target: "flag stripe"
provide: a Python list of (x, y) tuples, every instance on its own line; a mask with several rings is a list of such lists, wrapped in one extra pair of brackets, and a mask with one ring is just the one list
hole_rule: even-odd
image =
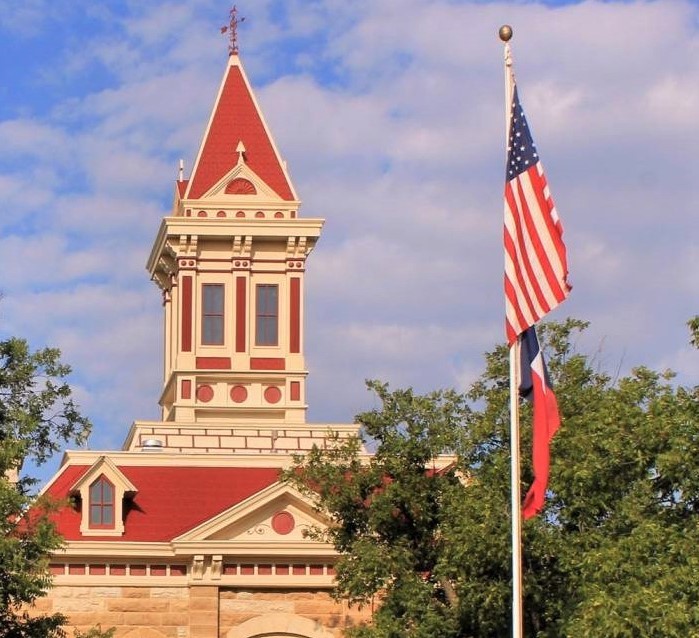
[[(520, 325), (524, 325), (535, 321), (540, 312), (535, 306), (535, 301), (530, 294), (530, 290), (523, 282), (523, 275), (521, 271), (516, 269), (513, 261), (508, 259), (506, 265), (506, 271), (512, 271), (515, 277), (506, 278), (506, 300), (511, 302), (512, 306), (506, 309), (507, 316), (519, 318), (512, 326)], [(512, 294), (508, 296), (508, 290), (512, 290)]]
[[(520, 285), (523, 294), (530, 300), (534, 321), (539, 317), (544, 315), (550, 308), (543, 293), (535, 271), (536, 254), (529, 240), (522, 214), (510, 216), (508, 220), (512, 225), (511, 236), (514, 249), (509, 255), (512, 260), (516, 277), (516, 283)], [(515, 186), (517, 189), (509, 189), (512, 195), (511, 200), (514, 204), (515, 210), (523, 212), (526, 207), (519, 186), (519, 180), (515, 180), (508, 186)], [(508, 204), (511, 198), (507, 198)]]
[[(527, 316), (527, 320), (535, 321), (541, 310), (540, 306), (535, 306), (536, 301), (530, 292), (530, 288), (525, 280), (525, 273), (523, 269), (519, 267), (520, 261), (518, 254), (518, 250), (513, 238), (519, 236), (515, 226), (517, 222), (516, 218), (512, 216), (506, 219), (505, 238), (505, 264), (506, 282), (510, 284), (515, 292), (515, 296), (514, 300), (520, 304), (526, 305), (526, 309), (522, 308), (516, 308), (517, 314), (522, 314)], [(509, 192), (505, 194), (508, 199), (512, 197), (512, 193)], [(512, 225), (513, 229), (508, 229), (507, 225)], [(510, 191), (509, 184), (507, 190)]]
[[(528, 244), (528, 238), (521, 214), (516, 214), (509, 217), (512, 227), (511, 236), (514, 249), (510, 256), (513, 262), (518, 281), (532, 303), (532, 308), (536, 317), (546, 313), (546, 303), (537, 280), (534, 274), (534, 268), (531, 257), (536, 257)], [(522, 211), (523, 207), (519, 181), (515, 179), (508, 189), (512, 197), (507, 199), (508, 203), (512, 200), (515, 210)]]
[[(531, 250), (536, 255), (535, 267), (537, 279), (545, 293), (549, 310), (560, 302), (562, 291), (557, 279), (551, 257), (557, 262), (557, 253), (551, 243), (551, 238), (545, 219), (547, 215), (536, 214), (539, 210), (539, 197), (544, 195), (527, 180), (521, 205), (525, 227)], [(535, 169), (529, 169), (527, 177), (532, 178), (532, 172), (536, 175)]]
[(548, 313), (555, 304), (555, 298), (551, 292), (547, 276), (548, 264), (548, 259), (543, 247), (534, 217), (537, 216), (537, 202), (528, 179), (521, 179), (529, 174), (523, 174), (518, 180), (519, 209), (521, 213), (520, 227), (524, 240), (525, 251), (521, 256), (521, 260), (526, 260), (530, 273), (531, 286), (537, 291), (540, 305), (544, 309), (544, 314)]
[[(540, 209), (550, 214), (540, 216), (540, 220), (547, 233), (542, 233), (551, 244), (547, 250), (552, 266), (555, 270), (559, 282), (564, 281), (567, 275), (567, 264), (565, 247), (562, 240), (563, 229), (552, 198), (551, 198), (541, 162), (536, 165), (537, 171), (530, 171), (530, 176), (536, 193), (541, 195), (539, 203)], [(561, 289), (560, 283), (557, 288)]]

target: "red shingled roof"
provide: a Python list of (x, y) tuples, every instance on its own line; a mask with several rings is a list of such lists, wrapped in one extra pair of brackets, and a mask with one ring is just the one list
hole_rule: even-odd
[[(118, 466), (120, 470), (139, 491), (125, 510), (125, 533), (119, 537), (100, 537), (90, 536), (88, 540), (133, 541), (163, 542), (171, 540), (276, 482), (279, 475), (279, 468), (180, 467), (134, 466)], [(81, 512), (73, 506), (63, 508), (52, 517), (65, 540), (86, 540), (80, 533)], [(48, 494), (59, 499), (68, 499), (70, 488), (91, 466), (66, 466), (48, 489)]]
[(190, 179), (189, 198), (199, 198), (221, 179), (228, 172), (236, 166), (238, 159), (236, 148), (241, 140), (245, 147), (245, 159), (248, 166), (270, 187), (284, 200), (293, 200), (294, 196), (257, 108), (239, 66), (233, 63), (228, 68), (222, 92), (215, 106), (208, 134), (203, 143), (198, 162)]

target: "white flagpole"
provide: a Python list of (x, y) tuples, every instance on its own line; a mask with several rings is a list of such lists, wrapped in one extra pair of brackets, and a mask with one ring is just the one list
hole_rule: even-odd
[[(511, 464), (512, 562), (512, 638), (523, 638), (522, 554), (521, 521), (520, 467), (519, 396), (519, 375), (520, 342), (519, 337), (510, 348), (509, 357), (510, 381), (510, 418)], [(499, 35), (504, 44), (505, 83), (506, 149), (509, 145), (509, 133), (514, 85), (511, 54), (509, 42), (512, 36), (512, 28), (505, 24), (499, 31)]]

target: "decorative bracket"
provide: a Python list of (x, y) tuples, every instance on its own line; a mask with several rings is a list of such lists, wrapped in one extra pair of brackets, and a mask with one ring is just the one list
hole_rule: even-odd
[(204, 555), (196, 555), (193, 557), (192, 572), (192, 576), (194, 580), (202, 580), (204, 575)]
[(222, 555), (212, 555), (211, 570), (211, 580), (220, 580), (222, 572), (222, 567), (223, 559)]

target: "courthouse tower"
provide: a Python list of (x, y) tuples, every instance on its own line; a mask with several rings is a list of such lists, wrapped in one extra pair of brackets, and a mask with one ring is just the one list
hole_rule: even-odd
[(165, 386), (160, 400), (164, 421), (185, 422), (260, 421), (299, 423), (305, 422), (305, 365), (303, 353), (303, 289), (306, 260), (321, 233), (322, 219), (303, 219), (299, 214), (299, 198), (266, 124), (237, 55), (230, 58), (190, 178), (178, 180), (172, 214), (162, 221), (147, 268), (164, 293), (165, 321)]
[(291, 452), (310, 448), (315, 440), (325, 438), (327, 427), (306, 426), (306, 370), (304, 354), (304, 281), (307, 258), (318, 240), (324, 220), (302, 217), (298, 196), (252, 90), (238, 55), (231, 53), (189, 180), (180, 175), (176, 183), (172, 212), (161, 224), (146, 268), (162, 291), (164, 304), (164, 385), (160, 399), (162, 423), (136, 422), (127, 440), (126, 449), (139, 450), (145, 442), (165, 450), (194, 451), (202, 449), (210, 453), (268, 451)]
[(50, 562), (55, 586), (40, 603), (42, 611), (64, 612), (73, 628), (116, 627), (118, 638), (253, 638), (257, 636), (333, 638), (359, 617), (357, 612), (331, 600), (336, 555), (332, 547), (306, 536), (307, 529), (327, 524), (307, 498), (279, 480), (280, 469), (290, 466), (291, 455), (327, 444), (329, 432), (344, 437), (357, 433), (358, 425), (306, 424), (306, 366), (304, 356), (304, 281), (307, 258), (319, 237), (324, 220), (301, 217), (299, 198), (260, 110), (237, 53), (231, 53), (189, 180), (179, 174), (171, 213), (162, 220), (146, 268), (162, 292), (164, 312), (164, 372), (160, 421), (135, 421), (120, 451), (68, 451), (44, 492), (66, 503), (54, 517), (67, 543)]

